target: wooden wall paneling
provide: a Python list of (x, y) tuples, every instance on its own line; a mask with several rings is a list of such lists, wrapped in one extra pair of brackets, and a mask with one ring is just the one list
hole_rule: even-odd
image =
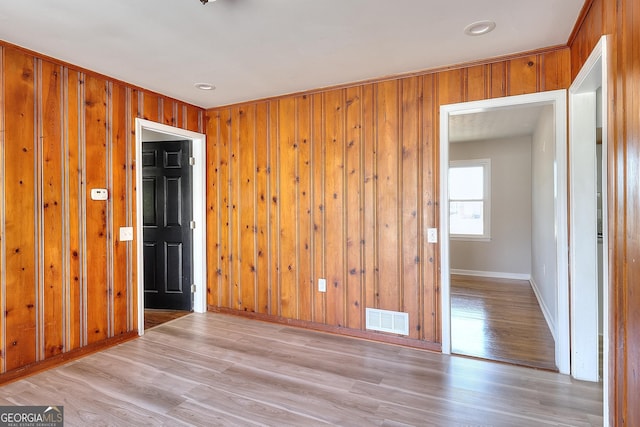
[[(127, 87), (126, 92), (127, 103), (125, 108), (125, 112), (127, 120), (126, 133), (127, 131), (127, 143), (129, 148), (128, 155), (128, 205), (130, 208), (127, 212), (127, 220), (129, 225), (134, 226), (137, 224), (136, 199), (136, 182), (135, 178), (136, 170), (136, 125), (135, 121), (138, 116), (138, 96), (135, 89)], [(129, 305), (130, 309), (128, 315), (128, 320), (129, 330), (140, 330), (144, 325), (138, 325), (138, 298), (143, 298), (143, 295), (138, 296), (137, 287), (137, 246), (135, 238), (129, 246), (128, 259), (130, 264), (129, 275), (131, 281), (128, 288), (130, 293), (128, 297)]]
[(491, 88), (490, 85), (490, 78), (487, 77), (490, 72), (490, 65), (485, 65), (483, 64), (466, 68), (465, 90), (466, 94), (465, 98), (466, 102), (486, 99)]
[(363, 182), (361, 200), (361, 205), (363, 209), (362, 223), (363, 231), (362, 242), (363, 270), (363, 300), (361, 304), (362, 309), (366, 311), (366, 307), (374, 307), (377, 303), (377, 288), (378, 252), (379, 248), (377, 244), (377, 195), (376, 191), (377, 185), (376, 154), (377, 149), (376, 122), (376, 89), (374, 84), (363, 85), (362, 92), (362, 143), (361, 150), (363, 173)]
[(64, 313), (66, 309), (64, 295), (65, 285), (63, 252), (65, 248), (63, 236), (63, 160), (64, 154), (62, 140), (62, 85), (63, 75), (61, 66), (44, 61), (40, 62), (38, 104), (39, 111), (41, 152), (40, 159), (42, 193), (41, 204), (37, 209), (41, 216), (41, 229), (40, 236), (42, 240), (39, 246), (42, 262), (42, 312), (43, 320), (41, 341), (43, 356), (45, 358), (61, 353), (64, 349)]
[(144, 115), (144, 105), (143, 92), (137, 89), (132, 89), (132, 102), (135, 107), (135, 115), (133, 121), (135, 124), (135, 118), (144, 118), (143, 113)]
[(240, 142), (238, 152), (238, 186), (240, 191), (238, 203), (240, 245), (237, 256), (239, 271), (238, 283), (240, 287), (240, 306), (243, 311), (256, 311), (257, 285), (257, 271), (256, 266), (257, 252), (256, 247), (257, 241), (256, 194), (256, 177), (255, 104), (247, 104), (239, 110), (238, 122)]
[[(183, 104), (174, 100), (172, 103), (172, 108), (173, 112), (172, 117), (172, 126), (179, 127), (177, 128), (182, 128), (182, 120)], [(203, 114), (203, 127), (202, 132), (206, 132), (206, 114)]]
[(326, 323), (326, 293), (319, 292), (317, 286), (318, 278), (326, 278), (325, 259), (325, 187), (325, 165), (324, 106), (324, 94), (311, 94), (312, 122), (312, 158), (311, 169), (312, 183), (311, 192), (312, 214), (311, 219), (313, 227), (312, 240), (312, 251), (313, 255), (312, 264), (314, 287), (314, 302), (312, 320), (319, 323)]
[(36, 289), (38, 270), (35, 256), (36, 250), (36, 202), (35, 197), (36, 183), (34, 179), (37, 146), (35, 142), (34, 127), (35, 120), (34, 113), (35, 94), (34, 89), (34, 61), (33, 57), (13, 49), (4, 49), (4, 58), (3, 93), (5, 110), (4, 115), (4, 210), (5, 264), (5, 354), (5, 370), (8, 371), (36, 361)]
[[(640, 92), (640, 65), (638, 43), (640, 39), (640, 5), (636, 2), (627, 1), (626, 5), (630, 17), (623, 26), (623, 31), (628, 32), (625, 40), (623, 57), (626, 59), (625, 76), (624, 80), (626, 97), (624, 98), (627, 130), (626, 145), (627, 160), (625, 169), (626, 205), (626, 216), (627, 220), (625, 237), (628, 257), (636, 261), (640, 256), (640, 184), (638, 178), (640, 174), (640, 101), (637, 96)], [(638, 362), (640, 358), (640, 268), (634, 262), (627, 264), (626, 280), (624, 282), (624, 322), (626, 331), (624, 338), (626, 354), (625, 391), (623, 409), (628, 415), (626, 422), (630, 425), (640, 424), (640, 409), (637, 404), (640, 387), (640, 376), (638, 370)]]
[(440, 342), (439, 309), (439, 278), (437, 257), (439, 253), (439, 245), (426, 243), (424, 236), (425, 229), (438, 227), (439, 195), (439, 131), (437, 95), (436, 83), (438, 79), (433, 75), (425, 75), (422, 79), (422, 110), (421, 153), (422, 211), (423, 229), (422, 244), (423, 252), (421, 256), (423, 284), (422, 295), (422, 329), (421, 339), (432, 342)]
[(269, 194), (268, 200), (269, 200), (268, 212), (269, 222), (269, 261), (271, 268), (271, 274), (268, 282), (270, 314), (274, 316), (281, 316), (282, 310), (280, 300), (280, 279), (282, 263), (280, 257), (281, 250), (280, 225), (280, 168), (281, 164), (279, 159), (280, 151), (279, 126), (279, 103), (277, 100), (269, 101), (269, 121), (268, 125), (269, 131), (269, 180), (268, 184)]
[(134, 278), (130, 274), (130, 265), (132, 261), (130, 257), (132, 243), (119, 240), (119, 227), (132, 226), (127, 215), (133, 208), (129, 195), (130, 189), (130, 184), (133, 179), (130, 166), (130, 156), (132, 139), (126, 123), (131, 120), (129, 114), (130, 110), (130, 99), (124, 86), (115, 83), (111, 87), (110, 135), (111, 139), (111, 178), (110, 198), (112, 223), (111, 230), (111, 239), (113, 286), (112, 296), (113, 306), (113, 317), (112, 335), (120, 335), (130, 331), (129, 320), (130, 304), (129, 295), (133, 290), (130, 285)]
[(507, 83), (507, 94), (511, 96), (529, 93), (533, 93), (539, 91), (539, 64), (540, 60), (539, 55), (531, 55), (510, 60), (507, 64), (507, 72), (508, 78)]
[(400, 225), (401, 195), (400, 191), (401, 161), (402, 146), (399, 133), (400, 128), (399, 117), (400, 104), (399, 95), (399, 83), (397, 80), (378, 83), (376, 97), (376, 122), (377, 148), (376, 152), (377, 182), (376, 194), (377, 222), (377, 239), (378, 251), (377, 255), (378, 275), (375, 308), (397, 311), (401, 310), (401, 285), (402, 281), (401, 262), (401, 255), (402, 239)]
[[(247, 229), (244, 208), (249, 201), (242, 198), (253, 191), (255, 237), (253, 249), (258, 281), (255, 289), (256, 311), (274, 317), (363, 330), (364, 308), (368, 306), (411, 312), (411, 339), (436, 343), (440, 341), (439, 245), (426, 243), (425, 229), (439, 227), (439, 105), (506, 95), (513, 91), (524, 92), (561, 87), (566, 84), (568, 50), (560, 50), (508, 60), (410, 77), (232, 106), (229, 118), (237, 121), (239, 109), (255, 109), (246, 127), (231, 124), (228, 138), (234, 145), (227, 158), (233, 162), (227, 182), (235, 198), (225, 207), (233, 210), (239, 197), (240, 212), (230, 216), (229, 228), (239, 219), (241, 230)], [(236, 270), (229, 274), (238, 275), (237, 256), (246, 259), (248, 249), (236, 231), (231, 231), (230, 250), (220, 249), (221, 257), (227, 256)], [(246, 148), (252, 146), (253, 164), (251, 170), (243, 168)], [(328, 293), (317, 292), (317, 278), (327, 278)], [(266, 177), (261, 177), (260, 158), (266, 159)], [(265, 241), (261, 244), (261, 218), (266, 229)], [(262, 245), (265, 249), (265, 268), (260, 268)], [(226, 304), (222, 297), (220, 307), (234, 310), (233, 303)], [(237, 280), (222, 278), (232, 289)]]
[(585, 61), (602, 35), (610, 32), (614, 29), (608, 25), (605, 27), (605, 20), (604, 13), (610, 13), (615, 16), (617, 8), (615, 4), (610, 4), (603, 8), (605, 2), (601, 0), (593, 0), (586, 15), (581, 27), (574, 40), (571, 41), (571, 75), (570, 77), (572, 81), (577, 76)]
[(68, 292), (65, 297), (68, 304), (66, 320), (66, 351), (73, 350), (80, 347), (82, 339), (82, 317), (81, 290), (83, 273), (81, 262), (81, 207), (82, 167), (80, 155), (80, 138), (79, 134), (80, 114), (83, 105), (80, 101), (80, 79), (79, 72), (63, 68), (65, 78), (64, 85), (65, 97), (63, 130), (65, 134), (64, 142), (66, 150), (65, 155), (65, 174), (66, 178), (65, 189), (67, 196), (64, 201), (67, 225), (66, 229), (67, 251), (66, 255), (68, 272), (67, 279)]
[(280, 242), (280, 250), (279, 263), (281, 268), (279, 278), (280, 295), (279, 300), (281, 307), (280, 315), (287, 318), (298, 318), (298, 287), (299, 283), (298, 258), (298, 238), (297, 234), (299, 226), (298, 184), (298, 142), (296, 138), (297, 101), (293, 96), (279, 100), (278, 115), (288, 119), (279, 121), (278, 126), (278, 185), (279, 189), (278, 208), (279, 223), (277, 236)]
[(159, 102), (162, 107), (162, 123), (171, 126), (178, 127), (178, 103), (174, 100), (163, 98), (161, 98)]
[(6, 359), (5, 323), (6, 315), (1, 314), (6, 312), (5, 308), (6, 302), (6, 284), (4, 278), (6, 254), (5, 239), (4, 231), (5, 227), (4, 201), (5, 187), (5, 137), (4, 114), (6, 107), (4, 100), (4, 54), (5, 50), (3, 46), (0, 46), (0, 142), (0, 375), (6, 371), (5, 365)]
[(439, 105), (435, 105), (438, 115), (440, 106), (443, 105), (459, 103), (465, 101), (464, 97), (465, 89), (465, 69), (454, 69), (437, 73), (437, 87), (438, 101)]
[(296, 178), (297, 185), (298, 215), (297, 229), (298, 273), (298, 319), (311, 322), (314, 292), (314, 279), (312, 273), (312, 258), (311, 235), (312, 231), (311, 214), (312, 209), (311, 198), (311, 152), (312, 148), (311, 139), (311, 98), (305, 94), (297, 98), (297, 124), (296, 137), (298, 149), (298, 170)]
[(559, 49), (542, 55), (541, 78), (541, 91), (548, 91), (562, 89), (567, 89), (571, 83), (570, 77), (571, 61), (570, 49), (566, 48), (564, 49)]
[(363, 258), (362, 231), (364, 210), (362, 204), (362, 190), (364, 175), (362, 151), (362, 93), (361, 86), (344, 89), (346, 93), (345, 117), (346, 148), (345, 167), (346, 176), (345, 187), (345, 207), (346, 221), (345, 225), (346, 239), (346, 267), (347, 271), (346, 288), (347, 303), (346, 320), (346, 326), (355, 329), (364, 329), (363, 289)]
[(142, 118), (152, 121), (157, 122), (161, 122), (160, 110), (162, 109), (161, 99), (157, 95), (150, 93), (144, 92), (140, 92), (142, 97)]
[(166, 123), (167, 117), (171, 121), (171, 112), (165, 110), (165, 101), (163, 97), (158, 95), (157, 100), (157, 109), (158, 107), (157, 119), (156, 121), (163, 124), (168, 124)]
[(106, 308), (107, 320), (107, 337), (113, 336), (114, 318), (114, 253), (113, 249), (114, 239), (114, 225), (113, 221), (114, 201), (115, 193), (114, 195), (113, 170), (114, 155), (113, 150), (113, 99), (112, 94), (113, 82), (107, 80), (105, 83), (105, 132), (106, 136), (105, 147), (105, 187), (109, 194), (106, 204), (105, 232), (106, 242), (106, 277), (107, 287), (106, 296), (107, 304)]
[[(636, 2), (627, 1), (632, 17), (627, 23), (626, 29), (629, 33), (627, 48), (628, 55), (627, 76), (625, 80), (626, 90), (630, 104), (628, 108), (624, 110), (627, 115), (627, 125), (629, 129), (629, 143), (627, 159), (629, 165), (627, 171), (627, 191), (629, 195), (627, 212), (628, 224), (633, 224), (627, 231), (629, 254), (634, 261), (640, 257), (640, 185), (639, 180), (632, 178), (640, 176), (640, 101), (637, 96), (640, 92), (640, 61), (638, 57), (638, 42), (640, 38), (640, 5)], [(638, 373), (637, 364), (640, 359), (640, 268), (634, 263), (626, 265), (629, 271), (626, 293), (628, 295), (626, 311), (627, 316), (626, 323), (628, 328), (626, 340), (627, 346), (627, 394), (625, 400), (629, 412), (628, 425), (640, 424), (640, 409), (637, 404), (638, 392), (640, 388), (640, 377)]]
[(326, 321), (328, 325), (345, 326), (346, 281), (345, 248), (346, 241), (345, 226), (345, 149), (345, 92), (341, 89), (324, 92), (324, 142), (325, 146), (324, 195), (325, 203), (324, 207), (325, 219), (325, 250), (327, 255), (325, 261), (327, 286), (326, 299)]
[(107, 142), (106, 125), (107, 113), (106, 109), (107, 101), (106, 81), (100, 78), (91, 76), (85, 76), (84, 86), (85, 90), (85, 162), (86, 190), (84, 195), (86, 202), (86, 281), (87, 287), (86, 304), (87, 343), (91, 344), (108, 338), (108, 329), (109, 309), (108, 305), (110, 286), (107, 275), (107, 235), (108, 231), (107, 216), (107, 202), (91, 200), (90, 191), (94, 188), (107, 188)]
[(269, 110), (267, 102), (259, 102), (256, 106), (255, 124), (256, 166), (256, 197), (255, 201), (256, 207), (257, 239), (256, 251), (257, 249), (256, 267), (258, 282), (256, 291), (257, 295), (256, 312), (269, 314), (269, 282), (272, 266), (270, 262), (269, 237), (269, 178), (270, 174), (269, 151)]
[[(174, 102), (174, 119), (175, 123), (174, 126), (184, 129), (186, 129), (186, 105), (179, 102)], [(208, 116), (207, 118), (206, 112), (203, 112), (203, 119), (202, 117), (203, 127), (202, 132), (206, 134)]]
[(401, 132), (402, 138), (400, 142), (402, 148), (401, 157), (401, 236), (402, 246), (401, 251), (402, 279), (401, 283), (402, 311), (409, 313), (409, 338), (421, 339), (422, 320), (420, 317), (422, 297), (421, 267), (422, 261), (420, 255), (423, 231), (421, 225), (422, 193), (422, 185), (420, 181), (421, 159), (421, 144), (422, 118), (421, 103), (422, 93), (421, 80), (418, 76), (401, 80)]
[(230, 245), (231, 239), (231, 173), (230, 169), (232, 126), (231, 109), (223, 109), (220, 111), (219, 142), (218, 148), (220, 157), (219, 169), (220, 195), (220, 221), (221, 225), (220, 230), (220, 273), (222, 284), (219, 298), (222, 302), (223, 307), (232, 307), (232, 295), (231, 291), (233, 276), (231, 253), (232, 249)]
[(506, 63), (503, 61), (494, 63), (488, 65), (489, 69), (489, 91), (488, 95), (490, 98), (494, 98), (506, 96), (507, 92), (506, 73)]
[(221, 213), (220, 192), (223, 186), (219, 178), (220, 166), (220, 111), (215, 111), (208, 114), (206, 134), (207, 134), (207, 156), (206, 179), (207, 215), (206, 213), (207, 230), (207, 305), (221, 306), (222, 302), (220, 297), (222, 282), (220, 275), (221, 271), (220, 266), (221, 247), (223, 240), (220, 231), (221, 227), (220, 220)]
[[(613, 189), (613, 206), (609, 208), (613, 224), (609, 225), (610, 236), (613, 236), (613, 246), (610, 250), (614, 260), (627, 260), (634, 256), (634, 248), (629, 246), (629, 239), (627, 234), (632, 232), (628, 222), (638, 216), (632, 203), (633, 197), (628, 194), (630, 186), (627, 177), (636, 167), (629, 168), (628, 157), (634, 148), (632, 137), (627, 109), (633, 106), (628, 91), (632, 85), (626, 80), (632, 76), (632, 61), (630, 57), (631, 31), (627, 21), (632, 21), (633, 16), (630, 12), (628, 1), (618, 1), (618, 14), (613, 49), (613, 74), (610, 79), (614, 86), (608, 89), (614, 92), (615, 103), (612, 108), (615, 122), (613, 133), (612, 148), (608, 151), (613, 154), (615, 167), (611, 172), (616, 173), (610, 178)], [(612, 359), (610, 371), (615, 379), (615, 385), (609, 394), (612, 403), (613, 425), (618, 426), (634, 425), (629, 418), (634, 418), (629, 407), (629, 385), (635, 384), (628, 358), (633, 347), (629, 343), (629, 333), (631, 329), (629, 325), (629, 270), (625, 261), (614, 262), (610, 276), (612, 280), (611, 305), (614, 309), (613, 323), (610, 328), (614, 342), (610, 345)]]
[[(187, 105), (180, 103), (175, 102), (174, 106), (175, 110), (174, 112), (175, 124), (174, 126), (184, 129), (186, 129), (186, 116), (187, 118), (186, 109)], [(206, 134), (208, 131), (208, 120), (210, 117), (205, 113), (205, 122), (204, 133)]]
[[(133, 88), (126, 87), (127, 99), (127, 108), (125, 108), (128, 126), (126, 129), (129, 149), (129, 156), (127, 164), (129, 180), (128, 185), (128, 189), (129, 193), (127, 198), (130, 208), (127, 212), (127, 220), (129, 225), (133, 226), (137, 225), (136, 199), (136, 181), (135, 177), (136, 171), (136, 129), (137, 107), (136, 109), (137, 97)], [(138, 257), (137, 241), (134, 234), (134, 238), (129, 247), (129, 257), (130, 261), (129, 278), (130, 282), (128, 288), (130, 293), (128, 297), (130, 310), (128, 314), (129, 318), (128, 322), (130, 331), (139, 331), (142, 325), (138, 325), (138, 302), (139, 298), (144, 298), (144, 295), (138, 295), (138, 286), (137, 282), (138, 272), (138, 265), (137, 261)]]
[(203, 132), (203, 123), (202, 110), (196, 107), (187, 104), (186, 111), (186, 125), (185, 129), (196, 132)]
[[(614, 0), (585, 0), (591, 2), (591, 7), (597, 8), (596, 14), (595, 21), (600, 27), (598, 32), (594, 32), (593, 36), (594, 37), (594, 46), (602, 35), (609, 35), (616, 31), (618, 15), (618, 9)], [(613, 52), (610, 52), (610, 63), (613, 63)], [(598, 13), (602, 14), (599, 17), (597, 14)], [(586, 56), (583, 60), (586, 60)]]
[(239, 208), (241, 184), (239, 156), (242, 143), (240, 139), (240, 112), (242, 107), (235, 106), (231, 108), (231, 125), (230, 154), (229, 160), (230, 186), (229, 198), (230, 210), (230, 230), (231, 234), (229, 258), (230, 262), (230, 270), (231, 285), (230, 294), (232, 301), (232, 308), (236, 310), (242, 310), (242, 307), (240, 283), (241, 278), (239, 266), (241, 254), (240, 233), (240, 223)]
[(613, 254), (615, 262), (612, 279), (614, 312), (616, 316), (613, 327), (614, 369), (613, 376), (615, 383), (613, 412), (616, 425), (629, 426), (640, 424), (640, 408), (637, 403), (640, 386), (638, 363), (640, 355), (640, 270), (636, 261), (640, 255), (640, 184), (637, 178), (640, 172), (640, 101), (637, 96), (640, 91), (640, 59), (638, 55), (638, 42), (640, 38), (640, 6), (637, 1), (623, 0), (617, 2), (617, 18), (613, 50), (614, 72), (610, 78), (614, 81), (613, 113), (616, 121), (613, 150), (613, 155), (617, 164), (616, 175), (610, 176), (616, 189), (614, 229), (610, 231), (614, 239)]
[[(614, 260), (609, 270), (611, 323), (609, 327), (610, 337), (609, 349), (610, 353), (609, 364), (609, 372), (614, 383), (609, 392), (611, 426), (628, 426), (625, 421), (628, 416), (628, 404), (626, 399), (627, 375), (628, 368), (625, 351), (626, 329), (626, 277), (625, 264), (627, 248), (625, 238), (616, 236), (624, 236), (627, 232), (626, 228), (627, 214), (624, 201), (626, 190), (626, 132), (627, 118), (624, 113), (626, 91), (623, 83), (625, 76), (624, 66), (627, 55), (624, 51), (624, 38), (620, 32), (623, 25), (621, 12), (625, 11), (625, 2), (617, 2), (621, 7), (617, 13), (611, 49), (609, 82), (609, 112), (614, 117), (610, 117), (609, 136), (608, 154), (610, 157), (608, 175), (608, 196), (612, 202), (608, 205), (609, 220), (610, 259)], [(581, 29), (586, 38), (591, 35), (588, 27)], [(578, 61), (581, 67), (586, 60), (586, 53)]]
[[(0, 100), (2, 137), (0, 181), (3, 201), (0, 205), (1, 247), (0, 253), (3, 282), (0, 286), (0, 303), (4, 315), (0, 317), (0, 342), (1, 372), (14, 371), (37, 362), (49, 363), (53, 360), (66, 360), (62, 353), (101, 343), (114, 335), (131, 334), (137, 312), (134, 279), (136, 272), (134, 244), (117, 242), (118, 227), (135, 223), (135, 184), (133, 179), (135, 168), (134, 119), (146, 109), (169, 124), (183, 123), (196, 131), (203, 129), (202, 109), (138, 90), (89, 72), (85, 74), (50, 59), (40, 59), (37, 55), (2, 45), (0, 49)], [(90, 188), (109, 188), (111, 198), (107, 203), (89, 200)]]

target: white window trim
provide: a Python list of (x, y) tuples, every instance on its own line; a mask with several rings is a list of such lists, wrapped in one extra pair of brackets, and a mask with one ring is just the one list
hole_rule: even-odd
[[(453, 160), (449, 162), (449, 168), (464, 167), (483, 167), (484, 176), (483, 177), (483, 203), (483, 218), (484, 222), (483, 227), (484, 235), (476, 235), (456, 234), (450, 233), (450, 240), (471, 241), (482, 241), (486, 242), (491, 241), (491, 159), (485, 159)], [(446, 202), (450, 204), (451, 199)]]

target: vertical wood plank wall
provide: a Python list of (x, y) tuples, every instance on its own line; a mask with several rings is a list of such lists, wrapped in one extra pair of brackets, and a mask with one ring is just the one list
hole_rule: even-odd
[[(131, 242), (118, 242), (118, 227), (135, 225), (134, 167), (135, 149), (134, 118), (141, 117), (194, 131), (202, 131), (203, 110), (87, 72), (36, 55), (0, 42), (0, 373), (5, 373), (137, 330), (135, 291), (135, 250)], [(107, 202), (91, 201), (90, 188), (107, 188), (111, 196)]]
[(634, 0), (593, 0), (583, 22), (570, 44), (573, 76), (577, 75), (601, 35), (608, 35), (609, 52), (608, 105), (608, 180), (609, 250), (610, 262), (609, 279), (611, 291), (609, 308), (611, 315), (609, 348), (611, 357), (609, 368), (611, 383), (609, 396), (610, 408), (610, 426), (640, 426), (640, 407), (637, 403), (640, 386), (640, 282), (640, 269), (637, 264), (640, 257), (640, 137), (640, 68), (639, 55), (640, 33), (640, 4)]
[[(252, 316), (299, 323), (311, 327), (323, 325), (348, 333), (365, 333), (365, 307), (408, 312), (410, 321), (409, 341), (440, 343), (440, 320), (437, 245), (426, 243), (426, 228), (438, 227), (438, 156), (439, 107), (443, 104), (567, 88), (570, 80), (570, 53), (568, 47), (533, 53), (506, 60), (467, 67), (235, 105), (207, 110), (208, 166), (208, 303), (211, 310), (245, 312)], [(327, 293), (318, 292), (318, 278), (327, 278)], [(378, 340), (391, 340), (390, 335), (370, 334)]]

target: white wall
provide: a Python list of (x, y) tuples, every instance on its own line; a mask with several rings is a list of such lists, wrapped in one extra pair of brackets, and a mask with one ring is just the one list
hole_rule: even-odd
[(542, 309), (553, 333), (556, 329), (558, 319), (557, 306), (557, 290), (556, 285), (557, 269), (555, 217), (555, 196), (554, 192), (555, 168), (555, 133), (553, 106), (546, 106), (543, 111), (532, 139), (532, 284), (541, 304)]
[(491, 159), (491, 238), (489, 242), (450, 239), (450, 265), (452, 270), (465, 270), (475, 272), (500, 273), (502, 275), (520, 275), (528, 277), (531, 273), (531, 250), (532, 246), (531, 235), (532, 189), (531, 152), (532, 140), (531, 135), (493, 140), (450, 143), (449, 154), (450, 161), (488, 158)]

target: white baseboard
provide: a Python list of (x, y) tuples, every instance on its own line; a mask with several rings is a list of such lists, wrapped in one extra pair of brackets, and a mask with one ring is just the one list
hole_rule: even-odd
[(545, 319), (547, 324), (554, 339), (557, 343), (556, 330), (556, 326), (554, 322), (550, 312), (548, 308), (541, 297), (539, 289), (534, 279), (530, 278), (529, 280), (537, 300)]
[(504, 272), (496, 272), (480, 271), (457, 269), (451, 269), (450, 272), (452, 274), (468, 276), (483, 277), (498, 278), (503, 279), (522, 280), (531, 281), (531, 275), (529, 274), (510, 273)]

